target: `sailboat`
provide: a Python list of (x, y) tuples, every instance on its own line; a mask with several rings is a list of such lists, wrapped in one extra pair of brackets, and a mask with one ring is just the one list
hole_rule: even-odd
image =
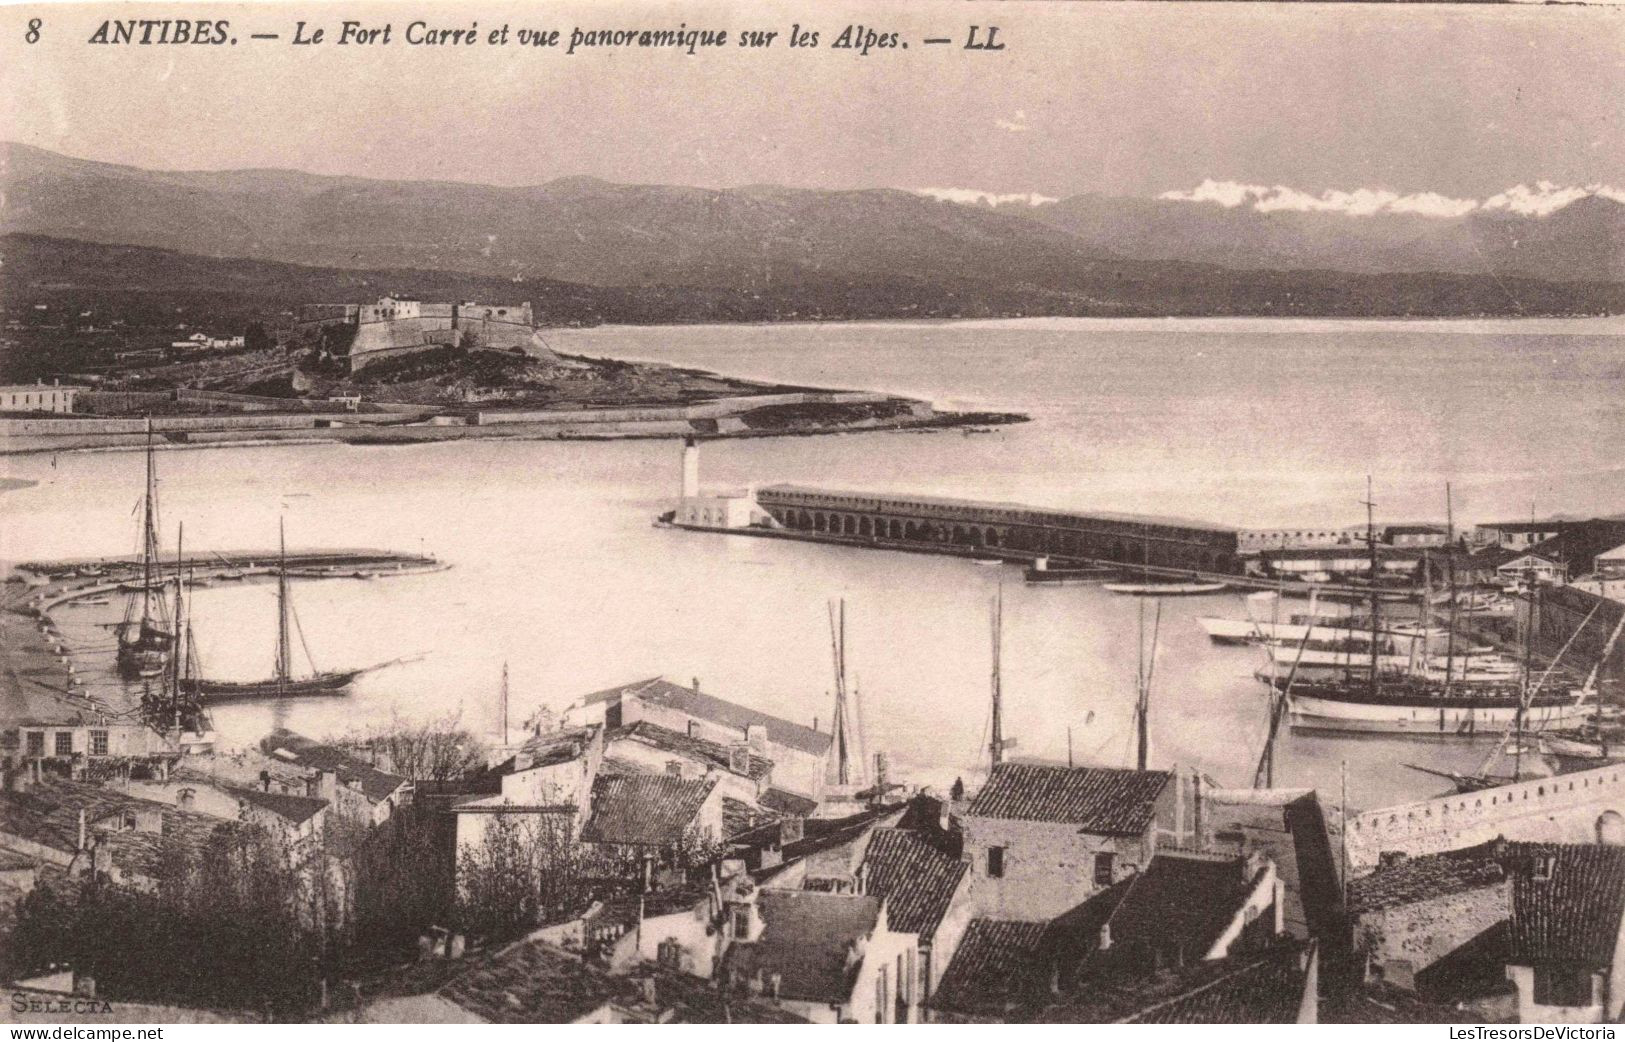
[[(251, 681), (220, 681), (195, 678), (183, 682), (183, 690), (196, 695), (204, 704), (217, 704), (229, 702), (343, 694), (357, 677), (370, 670), (358, 669), (322, 672), (317, 670), (306, 645), (305, 651), (311, 670), (309, 674), (297, 676), (293, 672), (291, 636), (298, 623), (292, 620), (292, 608), (288, 592), (288, 574), (286, 566), (285, 533), (279, 522), (279, 553), (277, 573), (278, 622), (273, 676), (267, 680)], [(302, 631), (299, 640), (304, 644)]]
[(138, 586), (121, 586), (126, 592), (139, 593), (139, 616), (136, 611), (138, 597), (132, 596), (128, 602), (124, 619), (117, 629), (116, 667), (121, 676), (129, 680), (157, 677), (163, 673), (174, 644), (174, 636), (170, 622), (164, 615), (163, 581), (155, 574), (158, 559), (156, 485), (152, 422), (149, 416), (146, 422), (146, 472), (143, 505), (141, 581)]
[[(1515, 675), (1504, 673), (1468, 679), (1451, 662), (1442, 678), (1417, 669), (1386, 676), (1379, 641), (1381, 623), (1376, 585), (1373, 581), (1369, 620), (1368, 660), (1361, 670), (1346, 669), (1344, 677), (1296, 681), (1289, 708), (1293, 730), (1365, 733), (1415, 734), (1433, 737), (1472, 738), (1478, 731), (1512, 725), (1521, 733), (1532, 723), (1537, 729), (1566, 726), (1585, 717), (1578, 693), (1544, 689), (1544, 684), (1519, 683)], [(1367, 536), (1371, 575), (1380, 574), (1369, 484), (1367, 494)], [(1258, 673), (1261, 682), (1280, 688), (1279, 674)]]
[(173, 615), (176, 639), (157, 691), (148, 686), (143, 696), (141, 706), (146, 723), (161, 734), (174, 734), (183, 749), (201, 752), (212, 747), (214, 739), (209, 718), (188, 682), (194, 680), (198, 657), (188, 621), (184, 594), (187, 587), (182, 575), (183, 558), (181, 536), (177, 535)]

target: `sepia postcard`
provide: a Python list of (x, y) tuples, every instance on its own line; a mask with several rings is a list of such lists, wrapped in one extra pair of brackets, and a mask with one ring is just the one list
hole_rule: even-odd
[(187, 1038), (246, 1024), (1158, 1024), (1381, 1024), (1448, 1038), (1613, 1039), (1625, 998), (1625, 6), (885, 0), (356, 0), (170, 4), (143, 1), (0, 5), (0, 1016), (16, 1038)]

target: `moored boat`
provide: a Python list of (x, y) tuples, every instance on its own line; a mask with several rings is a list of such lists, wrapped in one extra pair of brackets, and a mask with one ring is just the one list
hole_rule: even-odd
[(1221, 582), (1208, 582), (1195, 581), (1191, 582), (1149, 583), (1132, 583), (1108, 582), (1103, 584), (1103, 588), (1110, 592), (1127, 595), (1156, 597), (1167, 596), (1187, 596), (1219, 593), (1228, 589), (1228, 584)]

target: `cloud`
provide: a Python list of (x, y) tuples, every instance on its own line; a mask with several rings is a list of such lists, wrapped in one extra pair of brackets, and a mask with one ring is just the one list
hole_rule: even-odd
[(999, 119), (995, 120), (995, 126), (1002, 130), (1013, 133), (1024, 132), (1028, 129), (1026, 113), (1022, 110), (1017, 110), (1013, 120)]
[(1483, 200), (1456, 198), (1431, 191), (1404, 195), (1384, 189), (1360, 188), (1349, 191), (1330, 189), (1315, 195), (1283, 185), (1268, 186), (1207, 179), (1193, 189), (1164, 192), (1159, 199), (1216, 203), (1230, 210), (1246, 204), (1258, 212), (1335, 212), (1357, 217), (1378, 214), (1408, 214), (1441, 218), (1459, 217), (1476, 210), (1501, 210), (1523, 215), (1547, 215), (1585, 197), (1596, 195), (1625, 203), (1625, 192), (1604, 184), (1563, 187), (1544, 181), (1531, 186), (1519, 185)]
[(1032, 206), (1055, 202), (1056, 198), (1034, 193), (997, 193), (972, 189), (927, 187), (913, 190), (916, 194), (940, 200), (967, 205), (979, 205), (994, 206), (1008, 204), (1024, 204)]

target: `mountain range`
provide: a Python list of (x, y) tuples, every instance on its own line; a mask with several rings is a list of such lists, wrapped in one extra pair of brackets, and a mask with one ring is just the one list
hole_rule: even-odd
[[(163, 273), (198, 275), (185, 256), (280, 265), (270, 284), (288, 287), (289, 299), (341, 287), (348, 273), (376, 273), (358, 281), (410, 290), (424, 279), (520, 284), (604, 320), (696, 320), (1042, 314), (1270, 314), (1407, 315), (1565, 313), (1625, 310), (1623, 205), (1594, 196), (1539, 218), (1480, 214), (1462, 218), (1273, 213), (1194, 202), (1079, 196), (1037, 206), (965, 205), (895, 189), (836, 191), (757, 186), (718, 190), (566, 178), (531, 187), (378, 180), (277, 170), (166, 172), (81, 160), (23, 145), (0, 143), (1, 226), (10, 281), (48, 270), (58, 282), (91, 284), (115, 275), (150, 292), (168, 289)], [(139, 274), (129, 247), (143, 248), (153, 271)]]

